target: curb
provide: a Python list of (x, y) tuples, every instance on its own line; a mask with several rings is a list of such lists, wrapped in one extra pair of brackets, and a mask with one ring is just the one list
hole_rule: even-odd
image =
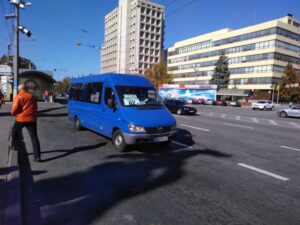
[(6, 207), (4, 213), (4, 217), (3, 221), (5, 225), (21, 225), (22, 223), (21, 206), (21, 187), (20, 176), (18, 158), (18, 151), (10, 151), (9, 154), (9, 162), (8, 160), (9, 173), (7, 177), (7, 186)]

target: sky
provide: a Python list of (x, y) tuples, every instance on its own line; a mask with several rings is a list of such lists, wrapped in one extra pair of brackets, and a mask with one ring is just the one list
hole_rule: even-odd
[[(31, 0), (32, 6), (20, 10), (20, 25), (24, 26), (30, 30), (33, 35), (29, 38), (20, 32), (20, 56), (30, 59), (36, 65), (38, 70), (43, 70), (52, 71), (55, 79), (60, 80), (67, 76), (71, 76), (89, 74), (98, 74), (100, 71), (100, 49), (101, 45), (104, 41), (104, 16), (118, 6), (118, 0)], [(300, 0), (151, 0), (165, 6), (165, 35), (164, 48), (172, 47), (176, 42), (228, 27), (233, 29), (237, 29), (283, 17), (289, 13), (293, 14), (296, 19), (300, 20)], [(3, 15), (13, 13), (12, 7), (8, 0), (0, 0), (0, 56), (7, 53), (7, 47), (10, 41), (13, 46), (13, 32), (12, 19), (5, 19)]]

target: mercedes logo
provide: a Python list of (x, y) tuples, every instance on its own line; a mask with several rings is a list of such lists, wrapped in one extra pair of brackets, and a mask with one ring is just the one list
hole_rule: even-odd
[(162, 132), (163, 130), (163, 126), (159, 126), (158, 128), (157, 126), (157, 131)]

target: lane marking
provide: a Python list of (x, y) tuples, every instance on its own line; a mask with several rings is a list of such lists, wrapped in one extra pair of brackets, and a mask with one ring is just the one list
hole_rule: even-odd
[(287, 181), (291, 179), (275, 174), (270, 172), (269, 172), (265, 170), (264, 170), (251, 166), (241, 163), (236, 164), (243, 167), (244, 167), (257, 172), (273, 177), (283, 181)]
[(240, 120), (242, 118), (240, 116), (236, 116), (236, 120)]
[(187, 148), (192, 148), (192, 146), (189, 146), (179, 142), (173, 141), (171, 142), (173, 143), (180, 146)]
[(300, 151), (300, 149), (289, 147), (285, 146), (281, 146), (279, 147), (283, 148), (296, 151)]
[(238, 127), (242, 128), (251, 129), (255, 129), (252, 127), (246, 126), (235, 124), (227, 123), (223, 123), (226, 125)]
[(275, 122), (277, 121), (271, 120), (268, 121), (273, 125), (277, 125), (279, 124)]
[(201, 128), (188, 125), (184, 124), (178, 124), (181, 126), (187, 127), (195, 129), (204, 131), (208, 132), (211, 130), (207, 129)]
[(299, 125), (295, 123), (292, 122), (288, 123), (295, 127), (298, 128), (300, 128), (300, 125)]
[(225, 118), (226, 116), (226, 114), (222, 114), (221, 117), (221, 118)]
[(186, 119), (188, 117), (180, 115), (175, 115), (175, 117), (180, 118), (185, 118)]
[(252, 122), (258, 123), (259, 122), (257, 118), (250, 118), (254, 121)]

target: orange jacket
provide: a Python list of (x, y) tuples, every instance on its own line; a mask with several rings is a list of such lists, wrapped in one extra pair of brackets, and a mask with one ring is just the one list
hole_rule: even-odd
[(19, 122), (36, 122), (37, 114), (37, 102), (35, 98), (32, 94), (28, 92), (23, 90), (24, 91), (20, 91), (18, 95), (13, 99), (13, 102), (11, 108), (11, 114), (16, 117), (16, 121)]

